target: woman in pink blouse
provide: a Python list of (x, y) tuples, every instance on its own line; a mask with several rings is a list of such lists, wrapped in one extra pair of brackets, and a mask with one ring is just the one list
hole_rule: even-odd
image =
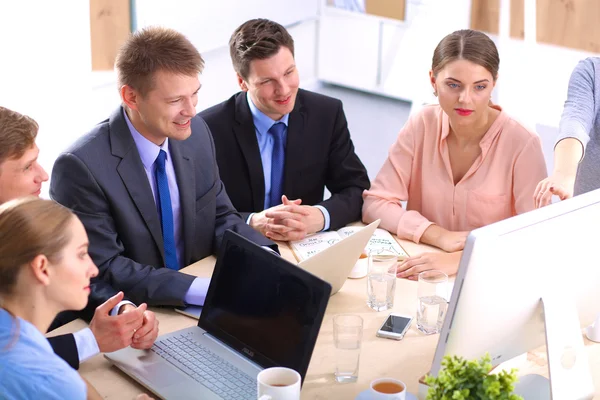
[[(448, 253), (425, 253), (411, 257), (398, 267), (398, 277), (416, 279), (418, 273), (431, 269), (441, 270), (451, 275), (456, 273), (468, 231), (534, 209), (533, 194), (537, 183), (547, 176), (546, 168), (539, 137), (508, 116), (500, 107), (491, 103), (491, 94), (498, 78), (499, 56), (494, 42), (483, 33), (471, 30), (461, 30), (448, 35), (439, 43), (434, 52), (430, 80), (440, 105), (427, 106), (410, 117), (390, 149), (388, 157), (369, 190), (364, 191), (363, 220), (366, 224), (381, 218), (381, 227), (403, 238), (438, 247)], [(407, 201), (406, 209), (402, 208), (401, 201)]]

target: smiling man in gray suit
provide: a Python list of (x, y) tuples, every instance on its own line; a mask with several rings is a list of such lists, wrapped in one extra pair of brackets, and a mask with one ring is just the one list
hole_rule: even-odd
[(146, 302), (151, 305), (203, 305), (209, 281), (177, 272), (181, 268), (214, 253), (220, 244), (225, 230), (231, 229), (262, 245), (276, 249), (276, 245), (246, 225), (232, 205), (219, 176), (213, 142), (207, 125), (195, 112), (200, 84), (198, 76), (202, 71), (204, 63), (201, 56), (187, 38), (174, 30), (162, 28), (148, 28), (133, 33), (120, 50), (116, 62), (122, 105), (109, 118), (95, 127), (58, 158), (53, 168), (50, 191), (52, 198), (73, 210), (83, 222), (90, 240), (89, 252), (100, 270), (100, 278), (109, 281), (114, 288), (121, 290), (135, 302)]

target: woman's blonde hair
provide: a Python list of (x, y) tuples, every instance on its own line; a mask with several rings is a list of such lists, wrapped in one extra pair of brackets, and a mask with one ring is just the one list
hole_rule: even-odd
[(0, 299), (12, 293), (18, 277), (21, 270), (38, 255), (44, 255), (52, 262), (58, 262), (62, 256), (62, 251), (72, 237), (67, 227), (74, 216), (72, 212), (54, 201), (40, 199), (36, 197), (27, 197), (10, 201), (0, 205)]

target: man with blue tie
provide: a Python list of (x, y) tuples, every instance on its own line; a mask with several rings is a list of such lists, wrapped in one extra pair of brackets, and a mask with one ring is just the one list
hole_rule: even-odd
[(178, 272), (183, 267), (214, 253), (220, 244), (225, 230), (231, 229), (261, 245), (276, 248), (275, 244), (247, 226), (230, 202), (218, 172), (211, 135), (204, 121), (194, 115), (200, 83), (198, 76), (202, 71), (204, 63), (196, 48), (181, 33), (165, 28), (146, 28), (131, 35), (121, 48), (115, 61), (122, 104), (112, 115), (81, 138), (56, 160), (52, 173), (50, 193), (53, 199), (70, 208), (78, 215), (86, 229), (90, 243), (89, 252), (100, 271), (99, 277), (125, 293), (133, 302), (146, 302), (150, 305), (203, 305), (209, 281)]
[[(341, 101), (299, 88), (299, 78), (295, 63), (293, 39), (283, 26), (267, 19), (253, 19), (237, 27), (230, 40), (230, 53), (241, 91), (222, 103), (205, 110), (199, 114), (207, 123), (213, 136), (220, 174), (233, 204), (251, 226), (273, 240), (298, 240), (311, 233), (331, 229), (337, 229), (351, 222), (361, 220), (362, 192), (370, 186), (366, 169), (354, 151)], [(330, 191), (331, 197), (324, 200), (325, 187)]]

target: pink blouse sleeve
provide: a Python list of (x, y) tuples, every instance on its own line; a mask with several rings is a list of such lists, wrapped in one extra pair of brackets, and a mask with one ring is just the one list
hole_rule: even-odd
[(535, 209), (533, 195), (536, 187), (539, 182), (547, 177), (547, 170), (540, 139), (538, 136), (533, 136), (527, 143), (516, 159), (513, 172), (513, 188), (514, 208), (515, 214), (521, 214)]
[(432, 223), (416, 211), (406, 211), (399, 202), (408, 200), (408, 189), (411, 183), (412, 166), (415, 146), (414, 141), (415, 129), (420, 129), (415, 125), (421, 125), (421, 131), (424, 127), (416, 121), (413, 115), (401, 130), (395, 143), (391, 146), (388, 157), (372, 184), (370, 189), (363, 192), (364, 203), (362, 210), (363, 222), (369, 223), (381, 218), (380, 227), (394, 233), (401, 238), (411, 240), (418, 243), (423, 233)]

